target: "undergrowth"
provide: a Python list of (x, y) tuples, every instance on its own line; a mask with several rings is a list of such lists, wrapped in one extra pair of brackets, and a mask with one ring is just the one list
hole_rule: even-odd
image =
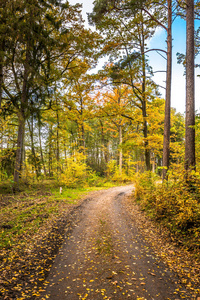
[(189, 250), (198, 250), (200, 247), (200, 180), (195, 176), (191, 176), (189, 180), (185, 180), (184, 173), (178, 174), (176, 173), (169, 177), (169, 180), (162, 183), (158, 179), (154, 174), (147, 172), (142, 174), (137, 174), (135, 181), (135, 197), (143, 210), (145, 210), (150, 217), (168, 228), (177, 242)]

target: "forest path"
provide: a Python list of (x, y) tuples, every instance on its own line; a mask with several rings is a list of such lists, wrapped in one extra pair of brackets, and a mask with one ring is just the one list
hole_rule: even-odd
[(70, 235), (66, 236), (64, 243), (57, 256), (47, 279), (48, 284), (42, 299), (60, 300), (81, 299), (97, 300), (98, 299), (145, 299), (150, 300), (156, 299), (160, 300), (171, 299), (186, 299), (191, 300), (192, 298), (178, 282), (176, 275), (170, 271), (167, 267), (153, 251), (143, 236), (142, 231), (138, 229), (133, 217), (131, 217), (125, 207), (124, 202), (133, 190), (133, 186), (124, 186), (113, 188), (95, 193), (88, 201), (83, 202), (77, 214), (75, 223), (72, 231)]

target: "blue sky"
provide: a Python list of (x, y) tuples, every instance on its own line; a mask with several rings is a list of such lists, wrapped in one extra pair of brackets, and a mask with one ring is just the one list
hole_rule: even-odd
[[(177, 111), (183, 113), (185, 112), (185, 82), (184, 69), (182, 65), (177, 64), (176, 52), (185, 53), (186, 37), (186, 24), (184, 20), (178, 18), (174, 21), (172, 30), (173, 40), (173, 53), (172, 84), (172, 107), (176, 108)], [(148, 46), (150, 48), (161, 48), (166, 49), (166, 32), (162, 29), (158, 29), (154, 37), (149, 41)], [(149, 52), (149, 61), (154, 71), (161, 70), (166, 70), (166, 62), (160, 55), (155, 52)], [(83, 1), (73, 0), (69, 0), (70, 4), (83, 3), (83, 15), (84, 19), (88, 19), (86, 13), (92, 11), (93, 4), (92, 4), (94, 0), (87, 0)], [(195, 86), (196, 110), (200, 111), (200, 77), (195, 76)], [(162, 86), (165, 86), (165, 73), (156, 73), (153, 78), (156, 83)], [(164, 97), (165, 95), (165, 90), (160, 87), (160, 91)], [(196, 75), (200, 73), (200, 67), (196, 71)], [(196, 22), (196, 28), (199, 24), (200, 27), (200, 21), (198, 25)], [(199, 58), (198, 57), (196, 63), (198, 62)], [(87, 26), (87, 20), (86, 23)]]
[[(185, 54), (186, 50), (186, 25), (185, 21), (178, 17), (174, 22), (172, 29), (173, 43), (172, 74), (172, 107), (175, 107), (179, 112), (184, 113), (185, 109), (185, 82), (184, 69), (183, 65), (177, 64), (177, 58), (176, 54), (177, 52)], [(166, 33), (164, 29), (160, 29), (152, 39), (149, 43), (149, 48), (160, 47), (166, 48)], [(155, 53), (151, 53), (150, 60), (150, 64), (155, 71), (161, 69), (166, 70), (166, 64), (165, 60)], [(198, 98), (200, 97), (200, 77), (195, 76), (196, 110), (200, 111), (200, 102)], [(157, 73), (154, 77), (155, 82), (161, 85), (165, 84), (165, 73)], [(195, 70), (196, 75), (200, 74), (200, 70), (199, 68)], [(165, 92), (163, 89), (159, 89), (165, 96)], [(197, 56), (196, 63), (200, 60)]]

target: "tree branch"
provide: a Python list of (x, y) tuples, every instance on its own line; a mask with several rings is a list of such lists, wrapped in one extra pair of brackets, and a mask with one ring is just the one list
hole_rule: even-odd
[(142, 10), (146, 12), (150, 17), (152, 20), (153, 20), (163, 28), (167, 31), (167, 27), (164, 25), (159, 21), (147, 10), (143, 7)]

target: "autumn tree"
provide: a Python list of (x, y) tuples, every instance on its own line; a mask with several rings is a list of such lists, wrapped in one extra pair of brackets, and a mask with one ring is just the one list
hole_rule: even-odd
[(1, 108), (2, 99), (3, 89), (3, 71), (5, 55), (5, 49), (6, 37), (6, 33), (5, 26), (3, 26), (4, 23), (8, 16), (7, 14), (6, 3), (5, 1), (1, 0), (0, 5), (1, 10), (0, 15), (0, 110)]
[(86, 132), (91, 129), (89, 125), (89, 120), (94, 119), (94, 99), (92, 96), (92, 92), (94, 88), (94, 84), (95, 82), (92, 75), (87, 74), (87, 72), (90, 68), (86, 61), (81, 61), (83, 62), (79, 62), (79, 69), (71, 69), (68, 75), (67, 79), (70, 83), (65, 92), (63, 98), (63, 102), (65, 111), (68, 119), (76, 123), (78, 131), (78, 144), (77, 142), (78, 151), (84, 153), (82, 154), (87, 154), (86, 143)]
[[(1, 86), (3, 98), (3, 113), (8, 114), (10, 110), (18, 116), (18, 134), (14, 177), (14, 181), (18, 183), (21, 170), (23, 153), (24, 133), (25, 123), (31, 114), (45, 106), (51, 107), (51, 96), (55, 89), (55, 82), (61, 81), (63, 74), (67, 72), (74, 60), (78, 57), (85, 55), (89, 58), (93, 55), (91, 44), (92, 39), (95, 40), (95, 33), (92, 33), (88, 30), (84, 29), (80, 12), (80, 5), (70, 6), (68, 2), (64, 3), (61, 1), (42, 1), (38, 0), (30, 1), (18, 1), (8, 2), (12, 18), (3, 18), (4, 22), (4, 27), (10, 29), (9, 33), (5, 32), (4, 37), (10, 41), (9, 48), (6, 48), (6, 62), (5, 66), (3, 65), (5, 75), (1, 78), (2, 82)], [(0, 69), (2, 65), (0, 60)], [(0, 40), (4, 40), (2, 36)]]
[(0, 118), (0, 178), (1, 180), (5, 180), (12, 176), (14, 171), (14, 166), (16, 151), (15, 152), (16, 136), (16, 126), (17, 122), (16, 118), (14, 118), (10, 116), (6, 117), (8, 118)]
[(163, 150), (163, 163), (162, 180), (166, 179), (167, 171), (169, 167), (170, 149), (170, 139), (171, 117), (171, 91), (172, 69), (172, 2), (171, 0), (167, 0), (168, 12), (167, 25), (166, 29), (167, 33), (167, 60), (166, 81), (166, 86), (165, 107), (165, 118), (164, 129)]
[[(155, 50), (161, 51), (166, 53), (167, 58), (166, 59), (167, 63), (166, 70), (166, 83), (165, 106), (165, 117), (164, 128), (163, 151), (163, 167), (162, 176), (163, 180), (166, 179), (167, 171), (169, 167), (170, 147), (170, 138), (171, 116), (171, 92), (172, 70), (172, 9), (173, 3), (172, 5), (172, 0), (166, 0), (168, 1), (163, 1), (155, 3), (155, 2), (150, 3), (150, 8), (148, 5), (149, 3), (144, 1), (142, 7), (143, 10), (149, 15), (150, 19), (155, 21), (158, 26), (166, 30), (167, 36), (167, 51), (160, 49)], [(162, 16), (156, 13), (152, 15), (152, 11), (154, 12), (159, 8), (155, 6), (159, 6)], [(133, 2), (135, 7), (134, 0)]]
[(123, 130), (125, 126), (126, 122), (126, 118), (124, 116), (128, 102), (128, 90), (127, 86), (119, 85), (115, 87), (110, 91), (108, 88), (103, 92), (102, 91), (101, 100), (101, 104), (99, 107), (99, 117), (102, 119), (106, 118), (107, 125), (108, 124), (110, 124), (107, 129), (107, 131), (113, 131), (118, 138), (117, 148), (118, 152), (118, 157), (117, 157), (119, 169), (119, 174), (122, 175), (123, 159)]
[[(172, 1), (170, 0), (158, 2), (144, 1), (127, 1), (123, 2), (117, 1), (105, 1), (103, 0), (94, 2), (95, 4), (93, 13), (90, 17), (94, 19), (97, 24), (99, 21), (99, 16), (107, 14), (113, 12), (117, 14), (120, 12), (125, 12), (126, 15), (131, 15), (135, 17), (138, 13), (142, 11), (145, 15), (149, 17), (149, 20), (146, 19), (146, 23), (154, 22), (154, 26), (158, 26), (166, 30), (167, 34), (167, 52), (163, 49), (149, 49), (143, 53), (154, 50), (160, 52), (160, 51), (166, 54), (167, 58), (166, 78), (165, 117), (165, 123), (163, 147), (163, 179), (165, 179), (167, 171), (169, 167), (169, 155), (170, 125), (170, 118), (171, 96), (171, 87), (172, 53)], [(149, 166), (148, 159), (148, 145), (146, 148), (147, 155), (146, 157), (147, 163)], [(125, 26), (128, 32), (130, 30), (130, 26)], [(144, 125), (144, 135), (145, 133), (145, 123)], [(106, 18), (106, 22), (108, 22), (108, 18)], [(127, 24), (124, 17), (123, 23), (124, 21)]]
[(3, 110), (7, 113), (6, 107), (9, 102), (14, 111), (18, 117), (18, 134), (15, 166), (14, 181), (18, 183), (22, 164), (23, 156), (24, 131), (25, 129), (25, 121), (31, 112), (29, 108), (33, 108), (33, 105), (29, 106), (29, 104), (36, 104), (37, 108), (43, 100), (46, 93), (47, 82), (49, 71), (48, 63), (49, 61), (48, 45), (52, 42), (52, 37), (50, 33), (52, 29), (53, 19), (48, 18), (52, 11), (48, 2), (30, 1), (26, 2), (14, 1), (10, 7), (11, 11), (10, 14), (16, 18), (5, 20), (4, 27), (11, 27), (9, 38), (10, 42), (9, 48), (6, 54), (7, 60), (6, 69), (5, 67), (7, 77), (3, 76), (3, 82), (4, 104)]
[(150, 171), (150, 153), (148, 145), (148, 132), (146, 108), (148, 97), (146, 90), (147, 90), (147, 85), (154, 83), (150, 80), (151, 71), (146, 56), (146, 52), (148, 52), (146, 45), (147, 40), (153, 35), (156, 27), (153, 18), (150, 21), (148, 15), (144, 10), (137, 8), (138, 11), (132, 9), (131, 3), (122, 4), (117, 1), (115, 3), (111, 2), (110, 5), (106, 2), (102, 1), (95, 2), (93, 13), (88, 16), (91, 23), (95, 23), (98, 29), (105, 33), (106, 36), (105, 41), (105, 46), (103, 50), (108, 56), (109, 54), (111, 62), (110, 75), (114, 84), (121, 83), (128, 85), (133, 89), (133, 93), (138, 99), (138, 106), (140, 107), (143, 118), (143, 129), (145, 149), (145, 154), (146, 168)]

